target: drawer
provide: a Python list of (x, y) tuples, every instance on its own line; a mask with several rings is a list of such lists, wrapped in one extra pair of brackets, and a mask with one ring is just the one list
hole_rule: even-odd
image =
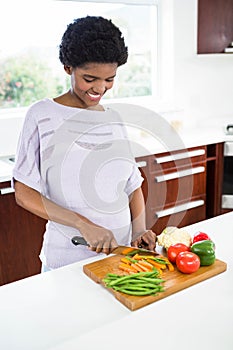
[(205, 167), (197, 167), (199, 172), (195, 174), (170, 179), (170, 180), (165, 177), (167, 175), (163, 176), (164, 182), (160, 177), (158, 182), (158, 176), (154, 176), (152, 180), (147, 182), (148, 186), (147, 194), (148, 193), (146, 204), (147, 208), (154, 208), (159, 209), (164, 208), (166, 204), (170, 203), (171, 204), (177, 202), (190, 200), (193, 196), (194, 197), (202, 195), (206, 193), (206, 174)]
[(194, 164), (201, 163), (205, 164), (206, 158), (206, 147), (198, 148), (193, 148), (188, 150), (184, 150), (176, 151), (169, 153), (164, 153), (154, 156), (150, 156), (148, 160), (149, 172), (152, 173), (162, 173), (169, 169), (175, 169), (180, 170), (184, 168), (191, 168)]
[(2, 196), (6, 194), (13, 193), (14, 193), (14, 189), (11, 186), (11, 182), (7, 181), (8, 182), (4, 182), (0, 183), (0, 196)]
[(1, 188), (10, 187), (11, 186), (11, 182), (9, 181), (3, 181), (5, 182), (0, 182), (0, 190)]
[(152, 210), (147, 213), (147, 223), (148, 227), (152, 228), (157, 234), (161, 233), (164, 228), (168, 226), (182, 227), (204, 220), (206, 217), (206, 207), (205, 198), (204, 196), (201, 198), (193, 199), (189, 202), (174, 206), (174, 207), (159, 211)]

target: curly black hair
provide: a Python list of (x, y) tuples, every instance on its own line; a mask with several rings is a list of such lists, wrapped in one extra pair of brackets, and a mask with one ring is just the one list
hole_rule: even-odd
[(59, 58), (62, 64), (73, 67), (74, 68), (82, 66), (87, 63), (116, 63), (120, 66), (126, 63), (128, 58), (128, 49), (125, 45), (124, 39), (120, 30), (111, 21), (100, 16), (89, 16), (76, 19), (71, 23), (69, 24), (62, 38), (59, 48)]

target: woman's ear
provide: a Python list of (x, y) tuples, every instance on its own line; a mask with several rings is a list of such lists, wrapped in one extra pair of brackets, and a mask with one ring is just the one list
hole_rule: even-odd
[(64, 65), (64, 69), (67, 74), (71, 75), (72, 73), (72, 67), (70, 66)]

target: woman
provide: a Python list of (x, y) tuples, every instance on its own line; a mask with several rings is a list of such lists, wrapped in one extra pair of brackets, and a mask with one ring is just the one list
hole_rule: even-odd
[[(60, 267), (102, 253), (109, 254), (117, 245), (129, 245), (146, 247), (151, 250), (155, 249), (156, 234), (145, 227), (144, 201), (141, 189), (142, 178), (130, 152), (123, 123), (117, 113), (100, 105), (100, 100), (107, 91), (112, 88), (118, 67), (126, 63), (128, 56), (128, 52), (120, 30), (109, 20), (99, 17), (89, 16), (75, 20), (67, 26), (60, 45), (59, 57), (66, 73), (70, 76), (71, 86), (69, 91), (53, 99), (46, 99), (36, 102), (28, 110), (20, 137), (13, 175), (16, 200), (19, 205), (44, 219), (48, 220), (40, 256), (42, 263), (43, 271)], [(89, 247), (72, 244), (73, 236), (82, 236), (88, 243)]]

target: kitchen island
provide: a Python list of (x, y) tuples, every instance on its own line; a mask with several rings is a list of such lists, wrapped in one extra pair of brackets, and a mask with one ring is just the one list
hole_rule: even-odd
[[(0, 339), (1, 349), (8, 350), (48, 350), (131, 349), (137, 350), (146, 349), (210, 350), (232, 350), (233, 346), (232, 318), (233, 310), (233, 234), (232, 226), (233, 211), (226, 214), (185, 227), (191, 235), (200, 230), (209, 234), (216, 244), (216, 254), (217, 258), (227, 263), (227, 270), (220, 274), (161, 300), (135, 311), (131, 311), (124, 306), (107, 290), (94, 282), (83, 273), (83, 265), (97, 259), (90, 259), (49, 272), (31, 277), (0, 287)], [(103, 255), (97, 258), (102, 259)]]

